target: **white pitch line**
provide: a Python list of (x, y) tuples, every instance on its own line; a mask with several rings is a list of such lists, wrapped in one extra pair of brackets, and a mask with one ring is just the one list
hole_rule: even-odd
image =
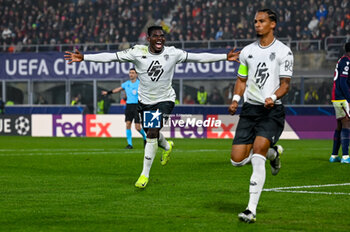
[(300, 193), (315, 194), (332, 195), (350, 195), (350, 193), (336, 192), (325, 192), (309, 191), (303, 191), (287, 190), (273, 190), (269, 189), (269, 190), (264, 189), (263, 191), (272, 192), (279, 192), (296, 193)]
[(323, 192), (313, 191), (291, 190), (292, 189), (314, 188), (326, 187), (345, 186), (349, 186), (350, 184), (350, 183), (341, 183), (339, 184), (334, 184), (316, 185), (297, 186), (284, 187), (280, 187), (267, 189), (263, 189), (263, 191), (270, 192), (279, 192), (298, 193), (319, 194), (332, 195), (350, 195), (350, 193), (338, 192)]
[(273, 188), (269, 189), (263, 189), (267, 191), (271, 190), (275, 190), (292, 189), (309, 188), (313, 188), (326, 187), (343, 186), (345, 186), (350, 185), (350, 183), (342, 183), (338, 184), (331, 184), (319, 185), (315, 185), (299, 186), (282, 187)]

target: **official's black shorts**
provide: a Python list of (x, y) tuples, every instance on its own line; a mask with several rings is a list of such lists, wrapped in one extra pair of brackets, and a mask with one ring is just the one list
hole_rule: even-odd
[[(165, 102), (160, 102), (156, 104), (152, 105), (149, 105), (143, 104), (139, 102), (138, 107), (138, 111), (141, 117), (141, 121), (144, 122), (144, 111), (155, 111), (159, 110), (162, 116), (160, 117), (166, 121), (168, 120), (169, 116), (172, 112), (173, 109), (175, 105), (174, 102), (168, 101), (163, 101)], [(161, 120), (161, 127), (163, 127), (163, 120)]]
[(132, 123), (133, 119), (135, 123), (140, 123), (140, 118), (138, 112), (138, 104), (126, 104), (125, 117), (125, 121), (131, 121)]
[(271, 109), (267, 109), (262, 105), (253, 105), (248, 103), (244, 103), (242, 109), (237, 127), (235, 136), (233, 140), (233, 144), (252, 144), (257, 136), (261, 136), (267, 138), (270, 142), (272, 146), (277, 142), (284, 129), (285, 117), (285, 111), (283, 105), (276, 105)]

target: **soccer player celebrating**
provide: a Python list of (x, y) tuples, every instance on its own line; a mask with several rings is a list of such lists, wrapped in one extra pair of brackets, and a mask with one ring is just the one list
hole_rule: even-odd
[[(335, 111), (337, 122), (337, 127), (334, 133), (333, 145), (333, 149), (332, 154), (329, 161), (332, 162), (350, 163), (349, 152), (349, 145), (350, 137), (349, 139), (350, 131), (349, 105), (350, 103), (350, 74), (349, 76), (350, 68), (350, 42), (345, 44), (345, 50), (346, 54), (339, 59), (336, 66), (334, 76), (334, 81), (332, 93), (332, 100)], [(341, 144), (342, 148), (342, 159), (337, 155)]]
[(271, 170), (273, 175), (277, 174), (281, 166), (280, 161), (280, 156), (283, 151), (281, 146), (275, 146), (284, 128), (285, 114), (281, 99), (288, 91), (293, 67), (293, 55), (291, 49), (275, 38), (274, 31), (277, 21), (276, 13), (269, 9), (258, 10), (255, 16), (255, 28), (258, 40), (242, 49), (240, 56), (240, 63), (237, 80), (235, 85), (232, 103), (229, 107), (229, 111), (232, 115), (236, 113), (239, 102), (244, 93), (244, 102), (232, 147), (231, 154), (231, 163), (235, 166), (242, 166), (251, 162), (253, 171), (250, 180), (250, 186), (249, 190), (250, 196), (248, 205), (245, 211), (237, 215), (239, 219), (248, 223), (252, 223), (256, 221), (256, 210), (266, 177), (265, 164), (266, 158), (270, 160)]
[(132, 137), (131, 126), (133, 119), (135, 123), (135, 128), (142, 136), (144, 140), (144, 145), (146, 142), (146, 135), (140, 124), (140, 118), (137, 110), (138, 102), (138, 91), (139, 81), (137, 78), (137, 74), (135, 69), (131, 68), (129, 71), (129, 76), (130, 80), (124, 82), (121, 86), (109, 91), (102, 91), (102, 95), (117, 93), (123, 90), (125, 91), (127, 99), (126, 102), (125, 116), (126, 128), (127, 144), (126, 149), (133, 149), (132, 142)]
[[(84, 55), (77, 50), (73, 53), (67, 51), (65, 57), (69, 64), (73, 62), (89, 61), (98, 62), (129, 62), (133, 63), (138, 74), (140, 82), (138, 91), (139, 97), (139, 111), (142, 117), (144, 123), (144, 111), (155, 111), (154, 117), (161, 116), (166, 119), (173, 109), (176, 95), (172, 85), (172, 81), (176, 64), (186, 62), (198, 62), (203, 63), (228, 60), (231, 61), (238, 61), (239, 51), (232, 50), (226, 54), (196, 53), (191, 53), (172, 47), (165, 46), (165, 36), (164, 32), (160, 26), (152, 26), (148, 28), (148, 38), (149, 45), (138, 45), (126, 50), (114, 53), (104, 53)], [(158, 128), (145, 128), (147, 136), (147, 141), (144, 152), (143, 170), (135, 185), (137, 188), (145, 188), (149, 180), (149, 175), (152, 164), (159, 146), (165, 150), (162, 155), (161, 164), (165, 165), (168, 161), (174, 144), (167, 141), (160, 131), (162, 125)]]

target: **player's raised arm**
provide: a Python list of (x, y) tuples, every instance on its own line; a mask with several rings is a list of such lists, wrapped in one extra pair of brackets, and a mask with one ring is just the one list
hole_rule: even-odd
[(65, 56), (64, 54), (65, 60), (68, 60), (68, 64), (70, 64), (74, 62), (88, 61), (95, 62), (108, 62), (119, 61), (117, 57), (116, 53), (105, 53), (89, 54), (85, 55), (81, 53), (76, 49), (74, 53), (68, 51), (64, 52), (67, 54)]
[(80, 62), (84, 60), (84, 55), (77, 50), (79, 49), (76, 49), (74, 53), (72, 52), (66, 51), (65, 54), (66, 52), (65, 56), (64, 54), (65, 60), (68, 60), (68, 64), (70, 64), (74, 62)]
[(231, 61), (240, 62), (239, 59), (239, 57), (240, 51), (235, 48), (234, 48), (228, 52), (227, 55), (227, 60)]
[(235, 61), (239, 62), (238, 60), (240, 52), (241, 51), (236, 51), (236, 49), (232, 49), (231, 51), (226, 54), (222, 54), (206, 53), (188, 53), (187, 59), (186, 62), (192, 62), (205, 63), (221, 61), (227, 60), (231, 61)]

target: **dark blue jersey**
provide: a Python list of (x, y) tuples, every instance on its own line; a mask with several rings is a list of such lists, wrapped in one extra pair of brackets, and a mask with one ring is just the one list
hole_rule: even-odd
[(332, 94), (332, 101), (337, 100), (347, 100), (350, 104), (350, 78), (349, 74), (350, 62), (350, 56), (346, 55), (345, 55), (339, 59), (336, 66), (334, 74), (334, 80)]

